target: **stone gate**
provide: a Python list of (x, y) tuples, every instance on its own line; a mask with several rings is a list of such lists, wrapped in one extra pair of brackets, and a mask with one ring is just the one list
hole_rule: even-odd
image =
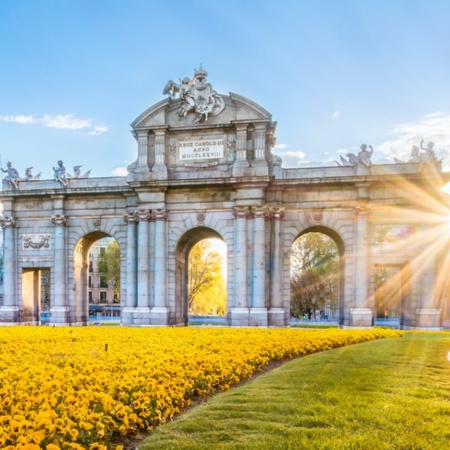
[[(86, 325), (88, 321), (88, 256), (92, 243), (107, 235), (116, 239), (121, 249), (121, 321), (123, 325), (186, 325), (188, 321), (187, 288), (187, 262), (190, 249), (203, 238), (215, 237), (224, 241), (227, 249), (227, 322), (233, 326), (288, 326), (290, 314), (290, 252), (293, 241), (309, 231), (321, 231), (336, 241), (340, 254), (339, 323), (341, 327), (372, 327), (374, 318), (375, 274), (377, 267), (398, 267), (401, 280), (400, 303), (401, 307), (400, 326), (406, 329), (441, 329), (444, 315), (448, 313), (448, 287), (442, 280), (442, 272), (447, 270), (445, 247), (448, 243), (448, 201), (440, 189), (450, 177), (441, 171), (431, 146), (424, 149), (415, 148), (410, 161), (381, 165), (371, 164), (372, 148), (363, 145), (358, 155), (349, 154), (333, 167), (284, 169), (280, 158), (270, 153), (275, 143), (276, 124), (265, 109), (248, 99), (237, 94), (219, 95), (208, 82), (206, 72), (200, 67), (192, 79), (186, 78), (177, 83), (170, 81), (163, 92), (170, 96), (146, 110), (131, 125), (137, 144), (137, 160), (128, 167), (129, 176), (108, 178), (68, 177), (62, 161), (57, 164), (54, 180), (21, 179), (10, 164), (1, 197), (5, 209), (1, 221), (4, 231), (4, 295), (0, 318), (2, 324), (40, 324), (40, 271), (50, 271), (50, 323), (60, 325)], [(435, 212), (431, 221), (430, 204)]]

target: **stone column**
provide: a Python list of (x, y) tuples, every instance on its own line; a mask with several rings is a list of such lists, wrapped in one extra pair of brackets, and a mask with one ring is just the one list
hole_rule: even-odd
[(281, 237), (281, 221), (284, 216), (284, 208), (278, 207), (272, 207), (269, 211), (269, 216), (272, 221), (272, 240), (270, 276), (270, 298), (269, 321), (269, 326), (285, 326), (285, 311), (282, 304), (282, 277), (281, 248), (282, 244)]
[(369, 282), (368, 284), (369, 271), (369, 206), (365, 203), (361, 203), (355, 210), (355, 248), (353, 253), (354, 261), (354, 293), (355, 291), (354, 305), (350, 312), (350, 322), (352, 327), (364, 328), (373, 326), (372, 319), (372, 310), (369, 301)]
[(134, 311), (133, 318), (134, 316), (133, 323), (136, 325), (148, 325), (150, 322), (150, 310), (149, 287), (149, 230), (150, 210), (146, 209), (141, 209), (136, 212), (138, 221), (138, 237), (137, 241), (138, 245), (137, 250), (137, 305)]
[(137, 165), (134, 172), (149, 172), (150, 170), (149, 166), (148, 143), (148, 131), (139, 131), (137, 135), (138, 149), (138, 158)]
[(167, 298), (167, 254), (166, 229), (167, 209), (157, 209), (152, 211), (152, 216), (155, 221), (155, 237), (155, 250), (154, 259), (155, 263), (154, 280), (154, 287), (155, 305), (151, 310), (151, 324), (158, 325), (168, 325), (168, 314), (169, 312)]
[(244, 169), (250, 167), (247, 158), (247, 124), (236, 125), (236, 145), (235, 143), (236, 151), (236, 157), (235, 161), (233, 165), (233, 176), (243, 176), (245, 173)]
[(250, 312), (250, 325), (255, 326), (267, 326), (267, 310), (265, 302), (265, 216), (266, 210), (262, 207), (252, 207), (253, 219), (253, 241), (252, 264), (252, 306)]
[(237, 206), (233, 208), (233, 213), (235, 218), (234, 235), (234, 262), (233, 266), (234, 288), (234, 293), (233, 306), (231, 310), (231, 324), (237, 326), (245, 326), (249, 325), (249, 308), (247, 294), (247, 278), (248, 274), (247, 259), (247, 218), (249, 214), (249, 208), (244, 206)]
[(152, 169), (152, 171), (155, 175), (156, 179), (160, 180), (167, 179), (168, 174), (167, 169), (165, 162), (166, 133), (164, 129), (162, 130), (155, 130), (155, 164)]
[(126, 275), (126, 304), (122, 311), (121, 318), (122, 324), (127, 325), (133, 324), (133, 318), (134, 310), (137, 305), (137, 244), (136, 233), (137, 213), (136, 211), (132, 213), (131, 212), (124, 215), (124, 220), (127, 224), (127, 239), (126, 262), (126, 266), (127, 270)]
[(15, 226), (15, 221), (13, 217), (9, 216), (0, 218), (1, 227), (3, 228), (4, 252), (3, 281), (4, 287), (3, 306), (0, 307), (0, 322), (7, 324), (15, 324), (19, 322), (19, 308), (17, 303), (16, 269), (16, 251)]
[(58, 214), (51, 217), (51, 222), (55, 225), (54, 234), (54, 298), (51, 303), (50, 314), (50, 324), (64, 325), (68, 323), (69, 309), (67, 305), (67, 293), (66, 289), (67, 279), (66, 265), (67, 267), (66, 248), (66, 228), (67, 218), (62, 214)]

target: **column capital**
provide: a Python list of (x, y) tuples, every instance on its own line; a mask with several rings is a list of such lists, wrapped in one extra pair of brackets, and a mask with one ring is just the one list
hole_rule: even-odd
[(243, 218), (247, 218), (250, 212), (249, 207), (243, 206), (236, 206), (234, 207), (233, 208), (233, 214), (236, 219)]
[(168, 214), (166, 209), (155, 209), (154, 211), (153, 209), (151, 215), (152, 219), (153, 219), (157, 221), (165, 221), (167, 218)]
[(3, 228), (10, 228), (15, 226), (15, 219), (11, 216), (7, 217), (1, 217), (0, 220), (0, 226)]
[(251, 212), (255, 218), (265, 218), (268, 212), (267, 209), (267, 207), (263, 206), (252, 206), (251, 208)]
[(285, 211), (283, 207), (275, 206), (268, 208), (268, 217), (272, 219), (279, 220), (280, 220), (284, 217), (284, 213)]
[(140, 209), (135, 212), (135, 213), (137, 216), (137, 220), (140, 222), (149, 221), (151, 217), (151, 213), (150, 210), (146, 209)]
[(51, 222), (56, 226), (65, 226), (67, 223), (67, 218), (63, 215), (55, 215), (51, 217)]
[(371, 205), (368, 204), (364, 202), (362, 202), (355, 206), (354, 210), (355, 214), (355, 217), (359, 217), (366, 216), (370, 214), (372, 209)]
[(136, 223), (138, 221), (137, 212), (138, 211), (134, 211), (132, 212), (127, 212), (123, 217), (124, 221), (129, 225)]

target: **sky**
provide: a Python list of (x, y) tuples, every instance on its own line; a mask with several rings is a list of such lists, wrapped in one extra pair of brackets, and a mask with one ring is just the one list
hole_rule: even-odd
[(0, 0), (0, 151), (2, 168), (9, 160), (22, 176), (26, 168), (33, 166), (33, 174), (41, 173), (42, 179), (51, 179), (58, 160), (63, 160), (69, 173), (74, 165), (82, 165), (81, 173), (92, 169), (91, 177), (125, 175), (127, 166), (137, 158), (137, 144), (131, 134), (130, 124), (146, 109), (165, 98), (162, 92), (167, 81), (192, 76), (201, 63), (208, 74), (208, 80), (219, 94), (237, 93), (254, 101), (270, 112), (278, 124), (276, 154), (282, 157), (284, 167), (335, 165), (339, 155), (358, 151), (362, 142), (374, 147), (374, 163), (393, 162), (393, 158), (408, 160), (412, 145), (434, 141), (437, 158), (443, 158), (444, 169), (450, 170), (450, 0), (184, 0)]

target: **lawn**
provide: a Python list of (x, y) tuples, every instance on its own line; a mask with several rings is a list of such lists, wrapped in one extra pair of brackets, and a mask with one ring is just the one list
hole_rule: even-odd
[(150, 438), (140, 445), (140, 450), (161, 449), (277, 449), (448, 449), (450, 445), (450, 362), (447, 358), (450, 350), (450, 333), (407, 333), (404, 338), (377, 340), (327, 351), (294, 360), (241, 386), (213, 397), (207, 402), (182, 415), (179, 419), (156, 429)]

